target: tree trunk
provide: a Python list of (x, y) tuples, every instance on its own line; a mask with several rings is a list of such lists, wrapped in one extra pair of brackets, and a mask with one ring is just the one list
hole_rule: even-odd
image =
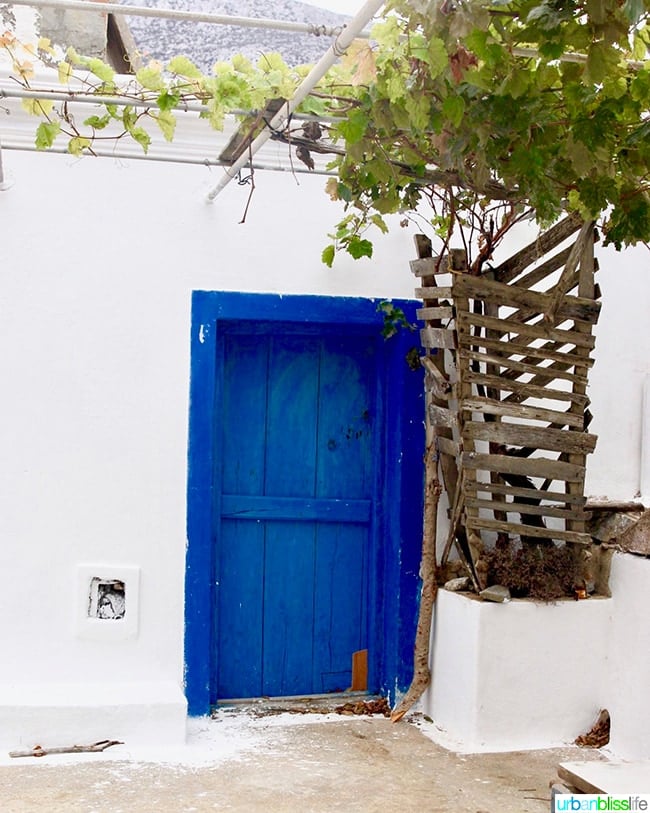
[(420, 573), (422, 584), (418, 620), (414, 648), (414, 670), (412, 682), (407, 692), (391, 714), (391, 722), (398, 722), (420, 698), (430, 683), (431, 675), (429, 667), (430, 638), (434, 603), (437, 595), (436, 560), (437, 516), (439, 499), (442, 489), (438, 477), (438, 456), (433, 428), (427, 425), (427, 449), (425, 465), (425, 479), (423, 525), (422, 554)]

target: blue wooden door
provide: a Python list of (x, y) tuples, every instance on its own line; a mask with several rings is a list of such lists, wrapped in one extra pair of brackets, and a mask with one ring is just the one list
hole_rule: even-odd
[(371, 550), (377, 451), (376, 339), (367, 335), (341, 333), (329, 335), (277, 326), (270, 332), (239, 324), (223, 333), (224, 369), (219, 450), (217, 457), (217, 497), (215, 642), (213, 688), (217, 698), (304, 694), (344, 690), (351, 685), (351, 660), (353, 651), (372, 647), (373, 616), (369, 611), (373, 573)]

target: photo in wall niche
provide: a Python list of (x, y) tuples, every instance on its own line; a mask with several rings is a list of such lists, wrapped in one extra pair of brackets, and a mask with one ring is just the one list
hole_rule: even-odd
[(91, 581), (89, 601), (89, 617), (104, 620), (115, 620), (124, 619), (126, 612), (126, 599), (125, 582), (115, 579), (109, 579), (93, 578)]

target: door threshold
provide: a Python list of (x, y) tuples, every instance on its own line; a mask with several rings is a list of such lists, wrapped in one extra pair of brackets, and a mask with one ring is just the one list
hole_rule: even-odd
[(266, 696), (251, 698), (222, 698), (212, 708), (213, 714), (220, 711), (229, 710), (244, 711), (262, 716), (278, 714), (285, 712), (296, 713), (325, 713), (334, 712), (336, 708), (352, 702), (380, 700), (379, 695), (361, 691), (348, 691), (325, 694), (283, 696)]

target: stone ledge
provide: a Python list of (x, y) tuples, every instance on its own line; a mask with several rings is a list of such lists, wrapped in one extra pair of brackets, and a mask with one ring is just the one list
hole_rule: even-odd
[(32, 748), (36, 744), (47, 747), (90, 743), (107, 739), (121, 740), (127, 745), (179, 745), (185, 742), (187, 703), (180, 686), (172, 682), (144, 682), (138, 683), (60, 684), (38, 684), (0, 685), (0, 749)]

